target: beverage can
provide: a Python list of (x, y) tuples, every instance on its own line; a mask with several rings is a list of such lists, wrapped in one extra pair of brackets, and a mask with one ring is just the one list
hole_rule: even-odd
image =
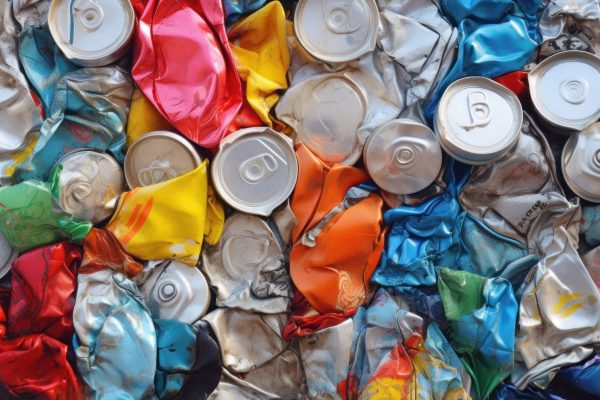
[(577, 195), (586, 200), (596, 203), (600, 203), (600, 123), (595, 123), (586, 129), (571, 136), (566, 143), (562, 153), (562, 169), (564, 178), (570, 189)]

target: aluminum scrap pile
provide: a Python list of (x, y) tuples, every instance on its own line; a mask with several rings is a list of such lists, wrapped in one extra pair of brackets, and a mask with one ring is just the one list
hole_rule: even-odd
[(0, 0), (0, 399), (415, 399), (500, 399), (600, 399), (600, 0), (21, 0)]

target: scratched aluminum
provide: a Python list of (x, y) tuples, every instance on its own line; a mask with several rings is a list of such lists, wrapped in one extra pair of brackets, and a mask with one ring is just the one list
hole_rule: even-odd
[(18, 251), (14, 248), (2, 233), (0, 231), (0, 279), (10, 272), (12, 263), (19, 255)]
[(434, 125), (441, 145), (448, 154), (462, 162), (475, 165), (489, 163), (497, 160), (515, 145), (518, 140), (523, 118), (523, 113), (521, 105), (515, 94), (501, 85), (483, 77), (468, 77), (457, 80), (446, 89), (441, 99), (436, 113)]
[(155, 131), (146, 134), (139, 138), (129, 147), (125, 157), (124, 171), (128, 186), (132, 189), (141, 186), (146, 186), (167, 181), (192, 171), (202, 163), (202, 158), (190, 143), (182, 136), (172, 132), (164, 131)]
[(565, 145), (562, 154), (562, 170), (565, 180), (572, 191), (582, 198), (595, 203), (600, 203), (600, 123), (595, 123), (583, 131), (571, 136)]
[(237, 308), (255, 312), (272, 314), (289, 312), (293, 290), (288, 270), (287, 258), (273, 231), (266, 221), (256, 216), (237, 213), (227, 218), (218, 245), (206, 246), (202, 253), (202, 268), (217, 291), (216, 305), (220, 307)]
[(526, 368), (513, 374), (513, 381), (519, 381), (518, 387), (523, 387), (531, 380), (538, 380), (542, 378), (530, 374), (529, 379), (518, 379), (519, 372), (525, 373), (530, 368), (543, 369), (541, 375), (547, 374), (550, 367), (563, 357), (570, 357), (570, 361), (578, 362), (584, 359), (573, 355), (587, 357), (587, 352), (579, 350), (580, 347), (591, 348), (600, 344), (600, 294), (564, 228), (558, 227), (551, 238), (547, 254), (530, 272), (526, 278), (519, 309), (519, 321), (515, 347)]
[(135, 17), (133, 8), (130, 1), (124, 0), (53, 0), (48, 13), (48, 23), (52, 37), (65, 56), (78, 65), (89, 67), (109, 65), (119, 59), (126, 53), (135, 25)]
[(269, 216), (274, 209), (286, 201), (294, 189), (298, 174), (298, 166), (291, 140), (286, 136), (269, 128), (267, 127), (242, 129), (220, 141), (219, 150), (212, 163), (212, 181), (221, 198), (234, 208), (240, 211), (262, 216)]
[(577, 200), (568, 201), (559, 183), (555, 166), (555, 160), (545, 136), (529, 115), (525, 114), (520, 136), (516, 147), (503, 157), (492, 164), (473, 168), (467, 182), (459, 195), (460, 204), (465, 210), (481, 219), (496, 232), (520, 241), (528, 246), (531, 253), (544, 256), (547, 245), (553, 234), (554, 227), (561, 225), (565, 227), (574, 244), (578, 243), (581, 211)]
[[(203, 320), (207, 321), (215, 334), (220, 346), (223, 365), (236, 373), (247, 373), (264, 365), (286, 349), (287, 344), (282, 337), (283, 328), (287, 321), (288, 315), (284, 313), (280, 314), (260, 314), (236, 309), (218, 308), (205, 316)], [(248, 345), (250, 339), (253, 345)]]
[(59, 179), (60, 190), (58, 199), (60, 207), (66, 212), (78, 218), (88, 220), (95, 224), (102, 222), (111, 216), (116, 208), (119, 197), (125, 189), (125, 182), (122, 169), (115, 159), (104, 153), (84, 150), (71, 153), (59, 160), (54, 168), (61, 168)]
[(209, 306), (211, 297), (207, 281), (198, 268), (183, 263), (176, 260), (156, 260), (148, 262), (144, 270), (147, 274), (139, 289), (151, 314), (154, 319), (175, 319), (190, 324), (201, 318), (206, 312)]

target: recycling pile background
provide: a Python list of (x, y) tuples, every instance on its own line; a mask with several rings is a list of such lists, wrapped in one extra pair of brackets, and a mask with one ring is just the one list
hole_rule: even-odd
[(596, 0), (130, 0), (0, 0), (0, 398), (75, 399), (600, 399), (600, 54), (600, 2)]

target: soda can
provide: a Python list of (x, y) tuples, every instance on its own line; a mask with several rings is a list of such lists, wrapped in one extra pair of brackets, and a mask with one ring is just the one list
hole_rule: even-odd
[(447, 88), (441, 98), (434, 120), (434, 127), (442, 148), (454, 158), (467, 164), (476, 165), (490, 163), (500, 158), (510, 150), (518, 141), (523, 120), (523, 112), (521, 104), (515, 94), (503, 86), (487, 78), (479, 77), (468, 77), (457, 80)]
[(314, 76), (291, 87), (284, 95), (276, 107), (276, 114), (279, 119), (289, 125), (296, 132), (296, 141), (302, 143), (327, 164), (341, 163), (347, 165), (354, 165), (360, 158), (364, 141), (359, 138), (359, 131), (366, 118), (369, 106), (366, 94), (362, 86), (345, 73), (334, 73)]
[(48, 25), (52, 36), (57, 45), (68, 59), (77, 64), (86, 67), (104, 66), (113, 63), (121, 58), (127, 51), (135, 24), (135, 13), (129, 0), (53, 0), (48, 13)]
[(155, 260), (147, 262), (147, 268), (152, 270), (139, 288), (142, 295), (154, 319), (174, 319), (191, 324), (201, 318), (208, 309), (211, 297), (207, 281), (199, 269), (175, 260)]
[(202, 254), (202, 268), (209, 278), (211, 285), (217, 288), (216, 306), (236, 308), (268, 314), (288, 312), (290, 307), (292, 294), (291, 282), (287, 269), (284, 253), (275, 235), (267, 222), (256, 216), (246, 214), (236, 213), (226, 219), (218, 245), (204, 247)]
[(338, 63), (354, 60), (371, 51), (375, 48), (379, 24), (379, 12), (376, 2), (372, 0), (300, 0), (297, 5), (294, 16), (294, 28), (295, 34), (303, 48), (313, 56), (325, 62)]
[(572, 135), (566, 143), (562, 153), (562, 169), (564, 178), (570, 189), (581, 198), (596, 203), (600, 203), (600, 123), (595, 123), (583, 131)]
[(147, 186), (163, 182), (185, 174), (194, 170), (201, 164), (202, 158), (191, 144), (183, 137), (175, 133), (167, 131), (154, 131), (139, 138), (130, 146), (126, 154), (124, 166), (125, 177), (128, 185), (131, 189), (141, 186)]
[(11, 269), (12, 262), (18, 257), (18, 252), (10, 243), (6, 238), (2, 232), (0, 232), (0, 279), (6, 275)]
[(95, 224), (102, 222), (111, 216), (116, 208), (119, 197), (125, 189), (125, 181), (121, 167), (116, 160), (107, 154), (88, 150), (83, 150), (70, 153), (59, 160), (54, 168), (62, 167), (59, 176), (59, 205), (66, 212), (78, 218), (88, 220)]
[(586, 128), (600, 117), (600, 58), (592, 54), (583, 51), (571, 50), (555, 54), (538, 64), (528, 75), (529, 86), (532, 101), (539, 115), (552, 126), (563, 132), (569, 133), (582, 130)]
[(426, 126), (408, 119), (398, 119), (389, 122), (376, 130), (366, 142), (363, 151), (363, 159), (366, 168), (374, 182), (384, 191), (394, 194), (414, 194), (428, 187), (438, 177), (442, 164), (442, 151), (436, 136), (433, 131)]
[(291, 139), (269, 128), (263, 127), (241, 129), (222, 140), (212, 165), (212, 177), (215, 188), (221, 197), (225, 201), (232, 207), (240, 211), (261, 216), (269, 216), (275, 208), (287, 200), (294, 189), (298, 173), (298, 166)]

